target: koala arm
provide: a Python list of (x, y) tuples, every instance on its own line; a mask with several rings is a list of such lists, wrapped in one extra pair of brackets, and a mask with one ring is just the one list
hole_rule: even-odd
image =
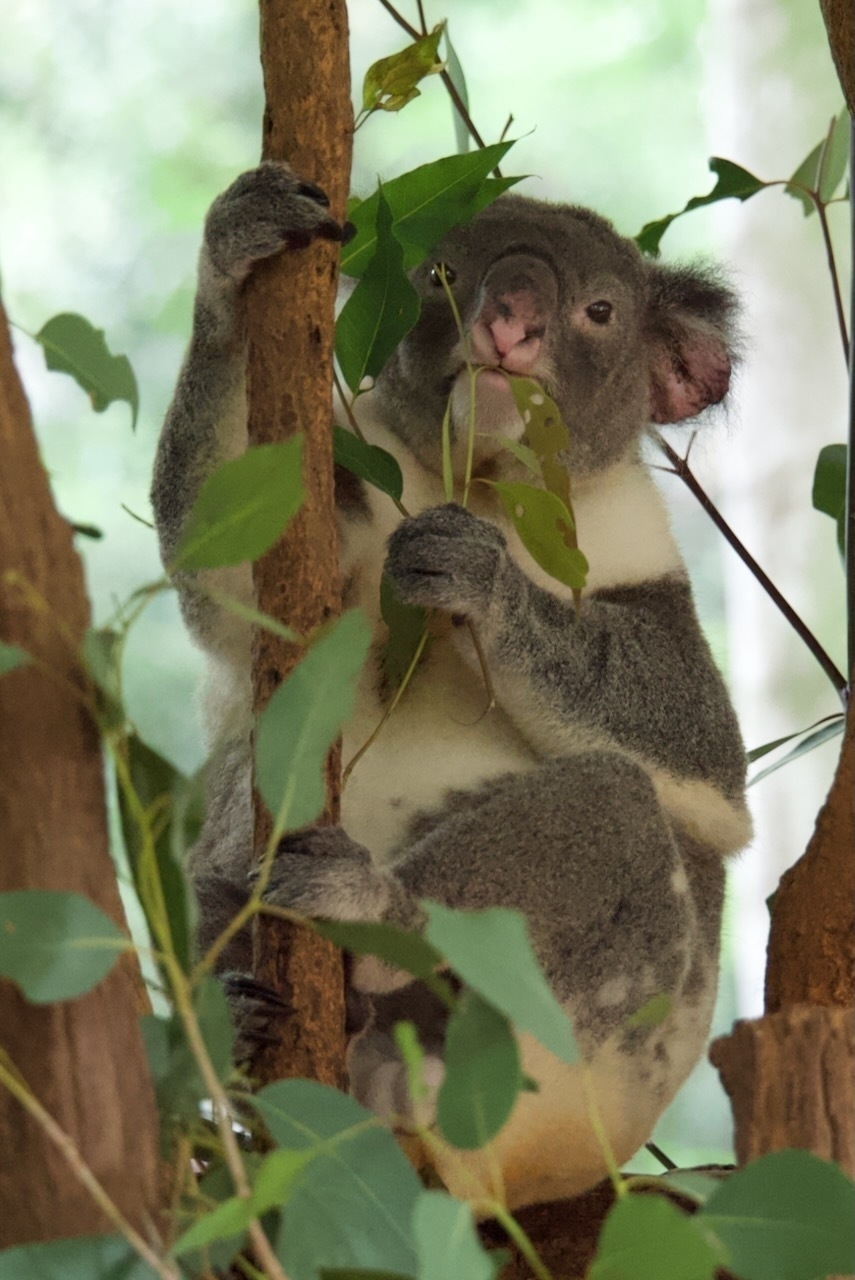
[[(580, 744), (580, 732), (589, 731), (589, 745), (615, 745), (682, 778), (711, 782), (729, 797), (739, 797), (743, 784), (744, 756), (737, 726), (722, 682), (697, 622), (688, 583), (678, 574), (584, 595), (578, 616), (573, 605), (532, 582), (509, 553), (501, 529), (455, 505), (435, 508), (402, 523), (390, 539), (386, 570), (402, 599), (472, 620), (485, 651), (498, 702), (541, 755), (562, 755)], [(460, 635), (461, 652), (469, 637)]]

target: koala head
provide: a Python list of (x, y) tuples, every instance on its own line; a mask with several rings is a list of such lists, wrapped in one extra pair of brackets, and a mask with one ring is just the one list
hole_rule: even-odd
[[(709, 272), (696, 268), (672, 268), (644, 259), (632, 241), (620, 237), (606, 220), (583, 208), (504, 195), (465, 226), (447, 235), (411, 278), (423, 301), (420, 319), (395, 352), (377, 380), (376, 392), (386, 421), (426, 465), (439, 469), (441, 423), (450, 394), (452, 442), (460, 449), (469, 432), (471, 385), (465, 359), (482, 369), (475, 381), (476, 460), (481, 464), (501, 450), (496, 437), (520, 438), (523, 428), (502, 371), (535, 377), (558, 404), (570, 432), (569, 466), (577, 474), (594, 472), (612, 464), (634, 449), (649, 424), (685, 421), (723, 399), (729, 387), (736, 297)], [(446, 275), (466, 335), (462, 341), (441, 278)]]

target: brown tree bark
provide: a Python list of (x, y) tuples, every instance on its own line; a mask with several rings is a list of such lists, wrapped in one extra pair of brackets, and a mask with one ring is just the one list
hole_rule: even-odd
[(855, 115), (855, 7), (850, 0), (820, 0), (820, 6), (827, 30), (832, 55), (845, 97), (850, 115)]
[[(81, 892), (123, 926), (124, 918), (108, 847), (101, 750), (97, 730), (76, 692), (85, 688), (78, 648), (90, 618), (82, 571), (67, 523), (56, 512), (32, 430), (28, 406), (14, 366), (5, 314), (0, 306), (0, 622), (2, 641), (21, 645), (38, 662), (0, 677), (0, 890), (49, 889)], [(39, 1101), (74, 1142), (89, 1166), (129, 1221), (145, 1233), (156, 1211), (158, 1191), (157, 1116), (137, 1020), (146, 1002), (135, 960), (126, 956), (92, 992), (72, 1001), (43, 1007), (28, 1003), (11, 982), (0, 980), (0, 1043)], [(105, 1231), (108, 1223), (55, 1147), (13, 1097), (0, 1085), (0, 1246)]]
[[(333, 330), (338, 258), (337, 246), (321, 240), (302, 253), (288, 254), (261, 266), (250, 283), (247, 296), (249, 425), (251, 443), (277, 442), (303, 432), (305, 504), (281, 540), (256, 564), (254, 572), (259, 607), (304, 634), (340, 611), (340, 589), (334, 508), (331, 423)], [(261, 48), (266, 100), (263, 139), (263, 158), (288, 160), (301, 177), (318, 183), (329, 195), (332, 215), (344, 221), (348, 190), (352, 137), (347, 16), (344, 0), (261, 0)], [(315, 935), (274, 921), (260, 920), (256, 930), (256, 977), (288, 998), (294, 1011), (279, 1043), (263, 1050), (253, 1066), (262, 1081), (299, 1074), (341, 1085), (344, 1077), (344, 1004), (341, 960), (337, 951)], [(254, 700), (259, 711), (299, 658), (299, 651), (266, 632), (258, 632), (254, 657)], [(329, 821), (337, 819), (339, 774), (338, 753), (333, 753), (327, 767)], [(269, 834), (269, 817), (256, 800), (256, 849), (263, 850)]]

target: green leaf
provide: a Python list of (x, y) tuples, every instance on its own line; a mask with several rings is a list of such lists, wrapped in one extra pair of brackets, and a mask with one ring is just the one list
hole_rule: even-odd
[(261, 1163), (253, 1181), (251, 1197), (247, 1198), (231, 1196), (196, 1221), (176, 1242), (172, 1250), (173, 1256), (180, 1256), (217, 1241), (234, 1241), (236, 1251), (241, 1237), (253, 1218), (261, 1217), (268, 1210), (285, 1204), (302, 1172), (312, 1157), (310, 1153), (278, 1150), (267, 1155)]
[(838, 544), (841, 555), (845, 553), (846, 483), (848, 452), (846, 444), (832, 444), (823, 447), (819, 452), (814, 475), (812, 491), (812, 503), (815, 509), (830, 516), (837, 524), (837, 534)]
[(244, 621), (278, 636), (287, 642), (303, 646), (306, 641), (292, 629), (266, 613), (246, 604), (240, 600), (205, 583), (203, 588), (207, 596), (214, 602)]
[(312, 646), (297, 666), (272, 696), (259, 719), (255, 742), (257, 787), (281, 831), (310, 824), (321, 814), (325, 800), (323, 770), (326, 756), (344, 721), (349, 717), (355, 699), (357, 683), (371, 640), (369, 624), (361, 611), (353, 609), (334, 622)]
[(832, 119), (825, 137), (814, 146), (802, 162), (797, 167), (783, 190), (802, 204), (805, 217), (815, 212), (815, 201), (805, 192), (814, 192), (824, 203), (832, 198), (845, 172), (848, 160), (849, 138), (849, 122), (848, 113), (845, 107), (837, 118)]
[[(201, 1076), (194, 1056), (187, 1042), (185, 1028), (178, 1014), (174, 1013), (167, 1019), (145, 1014), (140, 1020), (141, 1032), (161, 1116), (184, 1122), (198, 1119), (200, 1103), (209, 1097), (209, 1090)], [(222, 986), (215, 978), (205, 977), (194, 991), (193, 1003), (205, 1043), (218, 1078), (224, 1081), (230, 1073), (233, 1036), (230, 1014)]]
[(546, 393), (538, 381), (530, 378), (517, 376), (508, 379), (516, 408), (524, 424), (526, 439), (534, 454), (541, 459), (554, 456), (569, 446), (569, 432), (561, 417), (561, 412), (557, 405)]
[(26, 666), (32, 662), (32, 656), (19, 646), (0, 642), (0, 676), (22, 667)]
[[(820, 746), (827, 741), (843, 733), (845, 726), (845, 717), (841, 714), (829, 718), (827, 723), (815, 732), (809, 734), (795, 747), (779, 760), (769, 765), (752, 777), (748, 783), (749, 788), (761, 780), (785, 765), (790, 763)], [(770, 749), (779, 744), (771, 744)]]
[(302, 437), (298, 436), (283, 443), (263, 445), (248, 449), (242, 457), (224, 463), (204, 482), (188, 518), (171, 570), (208, 568), (236, 564), (257, 558), (275, 542), (304, 499), (301, 471)]
[(688, 1170), (673, 1170), (659, 1176), (660, 1181), (681, 1194), (699, 1203), (705, 1203), (721, 1183), (722, 1178)]
[(478, 435), (500, 444), (506, 451), (510, 453), (531, 473), (540, 479), (541, 473), (540, 464), (534, 450), (523, 444), (508, 437), (493, 435), (489, 433), (477, 433)]
[(587, 578), (588, 563), (581, 551), (573, 545), (575, 538), (573, 518), (565, 504), (554, 492), (521, 482), (486, 482), (497, 491), (507, 514), (525, 546), (536, 562), (555, 579), (574, 589), (583, 589)]
[(111, 628), (88, 628), (83, 637), (81, 652), (86, 669), (96, 688), (96, 700), (100, 726), (105, 733), (124, 724), (126, 718), (122, 698), (121, 677), (122, 635)]
[(72, 999), (92, 989), (110, 972), (121, 952), (131, 948), (127, 937), (104, 912), (81, 894), (48, 890), (22, 890), (0, 893), (0, 975), (9, 978), (19, 986), (27, 999), (34, 1003), (49, 1003)]
[(653, 996), (642, 1005), (627, 1019), (624, 1025), (627, 1029), (638, 1028), (652, 1028), (661, 1024), (669, 1015), (673, 1006), (673, 998), (666, 993), (660, 993)]
[(388, 635), (381, 652), (380, 662), (390, 690), (398, 690), (410, 666), (421, 643), (427, 624), (427, 610), (420, 606), (415, 606), (401, 600), (388, 577), (384, 574), (381, 578), (380, 589), (380, 601), (381, 615), (388, 629)]
[(333, 431), (334, 455), (335, 462), (396, 500), (400, 500), (403, 492), (403, 479), (399, 464), (392, 454), (361, 439), (350, 431), (335, 425)]
[(316, 1280), (319, 1269), (374, 1269), (412, 1276), (416, 1275), (416, 1256), (411, 1225), (412, 1211), (422, 1188), (419, 1179), (390, 1132), (353, 1099), (319, 1083), (303, 1080), (286, 1080), (266, 1087), (253, 1099), (277, 1145), (312, 1155), (284, 1209), (276, 1251), (290, 1280)]
[(376, 377), (389, 357), (419, 318), (420, 300), (404, 269), (402, 247), (393, 233), (391, 211), (381, 187), (378, 197), (376, 229), (376, 253), (345, 304), (336, 324), (335, 350), (344, 380), (352, 392), (356, 393), (364, 377)]
[(529, 1032), (558, 1057), (571, 1064), (579, 1058), (570, 1020), (557, 1002), (538, 965), (528, 937), (523, 917), (516, 912), (500, 908), (476, 912), (453, 911), (436, 903), (425, 903), (429, 921), (426, 931), (427, 940), (444, 955), (449, 964), (465, 982), (510, 1019), (518, 1030)]
[(398, 111), (419, 93), (415, 86), (425, 77), (443, 71), (443, 63), (438, 58), (438, 45), (443, 32), (443, 24), (439, 24), (432, 32), (419, 38), (399, 52), (381, 59), (372, 64), (364, 76), (362, 107), (364, 112), (379, 109), (386, 111)]
[(157, 1272), (138, 1256), (134, 1248), (120, 1236), (103, 1235), (99, 1236), (83, 1236), (22, 1245), (0, 1251), (0, 1280), (157, 1280)]
[(469, 1150), (483, 1147), (498, 1133), (509, 1117), (521, 1087), (521, 1066), (518, 1046), (507, 1018), (473, 991), (466, 991), (460, 998), (448, 1022), (444, 1051), (445, 1073), (437, 1098), (437, 1119), (444, 1137), (455, 1147)]
[(406, 931), (385, 923), (371, 924), (359, 922), (319, 922), (314, 926), (318, 932), (341, 948), (357, 954), (370, 954), (421, 979), (429, 978), (443, 961), (440, 953), (417, 934)]
[(313, 1157), (313, 1152), (282, 1149), (269, 1153), (262, 1162), (253, 1183), (251, 1202), (256, 1214), (260, 1216), (272, 1208), (286, 1204), (306, 1166)]
[(597, 1253), (588, 1273), (589, 1280), (712, 1280), (717, 1267), (727, 1261), (698, 1227), (696, 1219), (685, 1214), (661, 1196), (630, 1194), (619, 1198), (608, 1214), (599, 1240)]
[(762, 758), (784, 744), (802, 736), (818, 726), (833, 721), (838, 721), (843, 715), (839, 712), (822, 718), (804, 730), (800, 730), (769, 742), (747, 752), (746, 756), (748, 763), (753, 763)]
[(480, 1243), (469, 1206), (453, 1199), (443, 1192), (426, 1190), (422, 1192), (416, 1203), (413, 1215), (413, 1226), (419, 1263), (418, 1280), (492, 1280), (496, 1272), (493, 1261)]
[[(119, 805), (123, 836), (135, 885), (153, 937), (157, 939), (162, 935), (156, 916), (159, 907), (160, 896), (152, 882), (157, 877), (166, 907), (166, 923), (175, 953), (183, 969), (190, 969), (193, 929), (195, 924), (192, 901), (183, 867), (174, 854), (173, 823), (180, 819), (173, 806), (182, 788), (188, 788), (188, 781), (172, 764), (141, 740), (134, 732), (126, 738), (127, 762), (131, 784), (142, 807), (150, 812), (154, 845), (154, 862), (146, 858), (147, 850), (142, 831), (123, 788), (119, 786)], [(181, 839), (178, 845), (186, 847), (187, 839)]]
[(181, 1235), (172, 1248), (172, 1254), (177, 1257), (220, 1240), (239, 1240), (245, 1231), (249, 1223), (256, 1216), (249, 1199), (233, 1196), (223, 1202), (194, 1222), (191, 1227)]
[(102, 540), (104, 536), (103, 530), (93, 524), (85, 523), (81, 523), (70, 521), (70, 527), (74, 533), (92, 540)]
[[(448, 74), (467, 112), (469, 111), (469, 97), (463, 67), (451, 41), (449, 28), (447, 20), (445, 26), (445, 39), (447, 68)], [(451, 106), (457, 150), (458, 154), (466, 154), (470, 147), (470, 133), (455, 104), (451, 102)]]
[(639, 248), (645, 253), (658, 257), (661, 238), (673, 221), (694, 209), (715, 203), (725, 199), (734, 198), (744, 202), (769, 184), (732, 162), (718, 157), (712, 157), (709, 161), (709, 168), (718, 177), (713, 190), (706, 195), (695, 197), (689, 200), (683, 210), (646, 224), (635, 238)]
[(139, 406), (138, 387), (128, 357), (112, 355), (107, 347), (103, 330), (95, 329), (89, 321), (77, 314), (64, 313), (51, 318), (35, 336), (35, 340), (43, 347), (47, 369), (70, 374), (89, 396), (94, 410), (102, 413), (113, 401), (125, 401), (130, 405), (132, 413), (132, 429), (135, 429)]
[(699, 1226), (710, 1229), (730, 1253), (726, 1264), (744, 1280), (813, 1280), (832, 1275), (848, 1275), (855, 1272), (855, 1186), (836, 1165), (828, 1163), (806, 1151), (784, 1150), (758, 1158), (720, 1184), (696, 1217)]
[(395, 1022), (393, 1029), (393, 1036), (407, 1072), (407, 1083), (409, 1098), (416, 1104), (428, 1100), (430, 1096), (430, 1088), (424, 1079), (425, 1059), (425, 1052), (421, 1045), (415, 1024), (409, 1021)]
[[(383, 185), (383, 197), (389, 203), (395, 237), (404, 248), (404, 269), (409, 270), (422, 262), (431, 248), (452, 228), (463, 225), (520, 178), (491, 179), (487, 177), (514, 143), (508, 141), (462, 155), (450, 156), (419, 167)], [(377, 250), (376, 232), (379, 197), (377, 193), (349, 208), (348, 217), (356, 228), (356, 235), (342, 251), (341, 268), (348, 275), (361, 276)]]

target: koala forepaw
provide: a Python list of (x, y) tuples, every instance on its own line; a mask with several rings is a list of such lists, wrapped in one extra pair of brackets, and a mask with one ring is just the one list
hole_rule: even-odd
[(338, 241), (348, 238), (347, 231), (328, 214), (329, 201), (324, 191), (313, 183), (302, 180), (284, 163), (268, 161), (239, 177), (211, 206), (205, 225), (205, 244), (215, 270), (238, 282), (246, 276), (254, 263), (274, 255), (286, 248), (304, 248), (317, 237)]
[(490, 602), (498, 572), (507, 559), (505, 538), (498, 528), (456, 504), (447, 504), (423, 512), (402, 522), (389, 539), (385, 572), (392, 581), (399, 596), (406, 602), (465, 616), (477, 615), (485, 610)]
[(340, 827), (313, 827), (284, 837), (279, 843), (264, 898), (273, 904), (292, 909), (305, 916), (333, 920), (376, 920), (380, 918), (388, 896), (383, 876), (372, 868), (369, 852), (351, 839)]
[(258, 982), (248, 974), (239, 972), (227, 972), (222, 977), (222, 983), (231, 1010), (235, 1033), (233, 1056), (236, 1063), (251, 1063), (258, 1049), (278, 1041), (276, 1025), (291, 1016), (292, 1008), (290, 1001), (268, 987)]

